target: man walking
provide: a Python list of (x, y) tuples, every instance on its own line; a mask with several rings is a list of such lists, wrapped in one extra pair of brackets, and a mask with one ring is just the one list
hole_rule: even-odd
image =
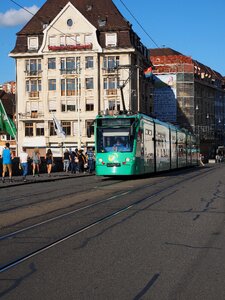
[(9, 179), (11, 183), (12, 181), (12, 154), (9, 147), (10, 147), (10, 144), (8, 142), (5, 144), (5, 148), (3, 149), (2, 156), (3, 171), (2, 174), (2, 181), (4, 184), (5, 180), (5, 174), (7, 171), (8, 169), (9, 175)]
[(26, 177), (28, 173), (28, 159), (29, 157), (27, 152), (26, 154), (26, 148), (24, 147), (23, 146), (22, 151), (19, 156), (20, 162), (23, 172), (23, 180), (24, 182), (28, 181), (26, 179)]

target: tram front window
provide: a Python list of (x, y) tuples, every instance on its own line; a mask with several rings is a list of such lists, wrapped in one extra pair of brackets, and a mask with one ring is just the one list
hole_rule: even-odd
[(133, 136), (130, 136), (129, 129), (121, 129), (117, 130), (113, 129), (102, 129), (98, 131), (97, 151), (100, 152), (132, 152), (133, 150)]

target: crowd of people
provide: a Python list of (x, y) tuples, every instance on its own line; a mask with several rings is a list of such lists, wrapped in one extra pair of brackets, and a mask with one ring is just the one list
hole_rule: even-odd
[(70, 149), (66, 149), (63, 156), (63, 170), (66, 172), (76, 173), (87, 172), (91, 173), (94, 171), (95, 167), (95, 157), (94, 152), (92, 148), (89, 148), (85, 153), (81, 150), (75, 149), (74, 151)]
[[(71, 149), (65, 149), (62, 159), (63, 165), (63, 171), (67, 173), (70, 172), (73, 174), (87, 172), (92, 173), (95, 169), (95, 156), (93, 148), (88, 148), (86, 152), (82, 150), (75, 149), (74, 151)], [(43, 161), (46, 165), (46, 169), (48, 176), (51, 176), (52, 169), (54, 165), (54, 158), (51, 149), (48, 149), (46, 153), (44, 158), (41, 158), (40, 153), (38, 148), (34, 148), (31, 158), (28, 154), (25, 147), (23, 147), (21, 152), (19, 155), (19, 168), (22, 172), (23, 180), (25, 182), (27, 181), (26, 177), (27, 177), (29, 170), (29, 161), (32, 165), (32, 173), (33, 177), (40, 176), (40, 168)], [(2, 181), (4, 184), (7, 171), (9, 175), (9, 181), (12, 182), (12, 162), (14, 158), (12, 151), (10, 149), (10, 144), (7, 142), (2, 152)]]

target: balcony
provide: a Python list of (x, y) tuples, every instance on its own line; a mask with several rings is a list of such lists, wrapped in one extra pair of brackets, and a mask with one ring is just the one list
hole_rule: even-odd
[(88, 44), (84, 44), (70, 45), (53, 46), (48, 46), (48, 49), (51, 51), (74, 51), (85, 50), (89, 50), (93, 48), (93, 47), (92, 43)]
[(77, 68), (73, 69), (60, 69), (60, 74), (63, 75), (80, 75), (81, 71), (81, 70), (80, 68)]
[(21, 120), (25, 120), (37, 118), (43, 118), (44, 114), (43, 112), (35, 111), (30, 111), (32, 112), (18, 113), (20, 121)]
[(108, 89), (106, 90), (105, 91), (105, 95), (109, 96), (113, 96), (117, 95), (117, 89)]
[(25, 71), (25, 76), (28, 77), (41, 77), (42, 73), (42, 70), (35, 70), (33, 71)]
[(118, 70), (116, 67), (111, 67), (113, 68), (102, 68), (103, 75), (115, 74)]
[(39, 98), (39, 91), (31, 91), (33, 92), (29, 92), (29, 98), (35, 99)]
[(61, 96), (80, 96), (81, 95), (81, 91), (79, 90), (70, 90), (64, 91), (66, 90), (61, 90)]

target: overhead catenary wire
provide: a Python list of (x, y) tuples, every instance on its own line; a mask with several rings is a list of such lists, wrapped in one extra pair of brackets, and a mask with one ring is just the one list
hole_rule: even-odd
[(131, 11), (125, 4), (122, 0), (119, 0), (121, 3), (129, 13), (132, 17), (137, 23), (143, 31), (149, 38), (154, 44), (157, 48), (160, 48), (158, 45), (150, 35), (141, 24), (139, 21), (134, 15)]

